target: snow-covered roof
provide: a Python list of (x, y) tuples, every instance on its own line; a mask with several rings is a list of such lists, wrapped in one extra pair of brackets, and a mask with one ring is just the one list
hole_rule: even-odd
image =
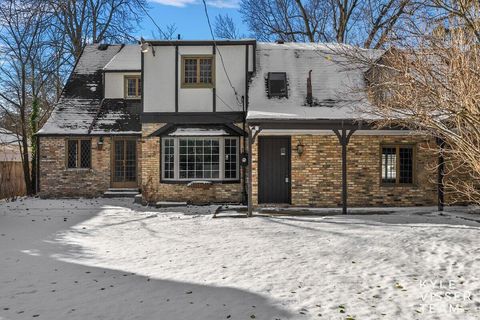
[(113, 71), (117, 70), (132, 71), (141, 71), (141, 53), (140, 46), (136, 44), (131, 45), (127, 45), (123, 46), (117, 54), (107, 63), (103, 69), (105, 71)]
[(179, 127), (174, 131), (168, 134), (168, 136), (225, 136), (230, 135), (224, 129), (210, 128), (195, 128)]
[[(246, 120), (275, 119), (285, 120), (289, 119), (302, 120), (325, 119), (329, 120), (348, 119), (373, 119), (372, 115), (364, 112), (371, 106), (362, 89), (364, 85), (364, 71), (361, 65), (355, 66), (348, 62), (346, 52), (362, 54), (373, 58), (381, 55), (380, 51), (358, 49), (350, 46), (335, 44), (294, 43), (257, 43), (257, 71), (251, 82), (249, 93), (249, 109)], [(267, 84), (266, 80), (269, 72), (286, 72), (288, 91), (288, 98), (269, 98), (267, 92)], [(313, 106), (307, 105), (307, 80), (310, 69), (312, 80)]]
[(138, 134), (141, 130), (139, 115), (139, 106), (134, 102), (127, 102), (122, 99), (103, 99), (102, 70), (117, 54), (122, 49), (139, 46), (109, 45), (88, 45), (84, 49), (71, 76), (67, 82), (61, 97), (48, 120), (38, 132), (42, 135), (65, 135), (74, 134), (78, 135), (95, 134)]

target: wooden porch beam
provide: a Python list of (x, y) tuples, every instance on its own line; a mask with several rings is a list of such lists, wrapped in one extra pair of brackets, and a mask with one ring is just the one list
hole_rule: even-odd
[(342, 149), (342, 214), (347, 214), (347, 210), (348, 204), (347, 199), (348, 195), (347, 180), (347, 147), (351, 137), (356, 130), (356, 129), (347, 130), (346, 128), (340, 130), (336, 129), (333, 130), (337, 136), (341, 145)]
[(437, 197), (438, 211), (444, 211), (444, 186), (445, 166), (444, 151), (445, 145), (445, 141), (441, 138), (437, 138), (436, 141), (439, 148), (438, 164), (437, 171)]

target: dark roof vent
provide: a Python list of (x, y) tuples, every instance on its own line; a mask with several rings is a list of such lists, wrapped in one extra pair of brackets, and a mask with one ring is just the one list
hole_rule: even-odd
[(284, 72), (269, 72), (268, 75), (267, 81), (268, 97), (270, 98), (274, 97), (283, 98), (283, 97), (288, 98), (287, 89), (287, 82), (286, 73)]
[(275, 43), (280, 44), (284, 44), (285, 43), (284, 40), (279, 39), (275, 41), (277, 42)]
[(109, 45), (107, 44), (99, 44), (98, 46), (98, 50), (104, 51), (108, 49)]

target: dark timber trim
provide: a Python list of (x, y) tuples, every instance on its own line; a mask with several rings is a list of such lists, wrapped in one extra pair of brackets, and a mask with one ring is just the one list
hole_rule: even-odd
[(190, 127), (201, 128), (222, 129), (226, 131), (230, 136), (245, 136), (247, 133), (244, 132), (239, 128), (232, 124), (205, 124), (201, 125), (181, 124), (172, 124), (170, 123), (160, 128), (149, 135), (149, 137), (160, 136), (164, 136), (175, 131), (176, 129), (181, 128), (192, 128)]
[[(212, 108), (213, 112), (216, 112), (216, 89), (215, 85), (212, 89)], [(216, 48), (215, 43), (212, 47), (213, 63), (213, 65), (215, 65), (216, 55)], [(212, 75), (212, 79), (216, 78), (215, 75)], [(214, 71), (217, 69), (213, 68)]]
[(141, 111), (143, 114), (144, 108), (144, 86), (145, 88), (144, 82), (145, 84), (144, 77), (144, 54), (145, 53), (141, 52), (141, 89)]
[(144, 40), (154, 46), (204, 46), (215, 45), (219, 46), (238, 45), (252, 45), (256, 44), (256, 40), (250, 39), (246, 40), (223, 40), (217, 41), (209, 40)]
[[(142, 71), (142, 67), (141, 69), (124, 69), (106, 70), (100, 70), (104, 73), (138, 73)], [(142, 54), (143, 56), (143, 51)]]
[(93, 137), (102, 136), (107, 137), (128, 136), (141, 136), (141, 132), (135, 133), (125, 133), (119, 132), (114, 134), (110, 133), (62, 133), (56, 134), (52, 133), (46, 134), (38, 133), (35, 135), (42, 137)]
[(178, 70), (179, 50), (178, 45), (176, 45), (175, 48), (175, 112), (179, 112), (178, 93), (178, 87), (179, 77)]
[(347, 184), (347, 147), (351, 137), (356, 130), (357, 129), (346, 130), (348, 129), (341, 129), (341, 131), (334, 129), (333, 131), (337, 136), (342, 147), (342, 213), (347, 215), (347, 195), (348, 191)]
[(444, 151), (445, 147), (445, 143), (444, 139), (440, 138), (437, 138), (436, 141), (439, 148), (438, 164), (437, 175), (437, 195), (438, 211), (443, 211), (444, 209), (444, 186), (445, 166)]
[(239, 122), (243, 121), (244, 113), (239, 111), (237, 112), (214, 112), (216, 113), (208, 112), (157, 112), (141, 113), (141, 123), (163, 123), (186, 124), (190, 123), (192, 124), (196, 123), (200, 124), (217, 123), (230, 123)]

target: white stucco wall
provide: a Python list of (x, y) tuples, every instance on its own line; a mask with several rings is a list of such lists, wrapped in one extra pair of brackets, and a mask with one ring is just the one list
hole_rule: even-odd
[(105, 75), (105, 98), (124, 98), (124, 77), (127, 75), (137, 75), (141, 76), (139, 72), (124, 72), (126, 73), (118, 72), (105, 72), (104, 77)]
[[(175, 112), (175, 46), (156, 46), (154, 57), (151, 51), (144, 54), (144, 112)], [(245, 45), (233, 45), (231, 46), (218, 46), (215, 58), (215, 65), (216, 111), (242, 111), (242, 106), (237, 100), (228, 80), (222, 64), (219, 52), (222, 54), (225, 66), (231, 81), (237, 92), (239, 102), (245, 93)], [(178, 69), (178, 112), (213, 112), (213, 88), (181, 88), (182, 55), (195, 55), (212, 54), (212, 45), (204, 46), (179, 46)], [(253, 71), (253, 46), (250, 46), (249, 71)]]
[(151, 50), (144, 54), (144, 112), (175, 112), (175, 46), (157, 46), (155, 49), (155, 55), (154, 57)]

